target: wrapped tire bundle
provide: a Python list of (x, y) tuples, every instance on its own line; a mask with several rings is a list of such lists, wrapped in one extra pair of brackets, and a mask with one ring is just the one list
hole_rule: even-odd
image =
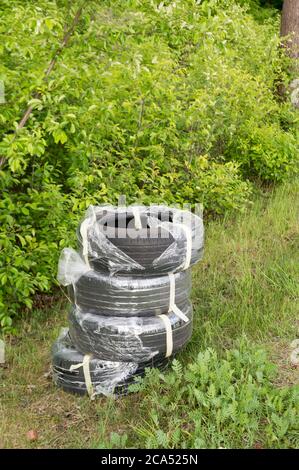
[(147, 276), (171, 273), (186, 269), (194, 264), (203, 256), (203, 240), (204, 232), (202, 218), (187, 211), (161, 206), (133, 206), (126, 208), (116, 208), (112, 206), (101, 206), (95, 207), (91, 206), (86, 217), (82, 222), (77, 233), (79, 248), (88, 265), (97, 271), (106, 271), (120, 275), (129, 273), (142, 276)]
[(180, 311), (187, 317), (187, 321), (180, 319), (175, 313), (171, 312), (166, 315), (146, 317), (132, 317), (123, 319), (116, 316), (107, 317), (84, 312), (77, 308), (73, 308), (69, 317), (69, 322), (70, 334), (72, 342), (79, 350), (85, 354), (91, 354), (95, 357), (110, 361), (139, 362), (145, 362), (155, 358), (168, 356), (173, 354), (179, 350), (187, 343), (191, 336), (192, 332), (192, 305), (188, 301)]
[[(93, 396), (100, 394), (108, 395), (115, 394), (119, 396), (124, 395), (128, 393), (128, 386), (134, 382), (136, 377), (142, 377), (147, 367), (157, 367), (161, 370), (166, 369), (169, 359), (161, 358), (157, 360), (153, 359), (143, 363), (131, 362), (115, 362), (98, 359), (91, 357), (88, 364), (89, 373)], [(88, 393), (88, 381), (85, 376), (83, 367), (84, 355), (76, 350), (73, 345), (67, 329), (64, 329), (57, 340), (54, 344), (52, 350), (52, 365), (54, 382), (65, 391), (82, 395)]]
[(61, 284), (68, 287), (73, 306), (69, 316), (69, 328), (58, 338), (52, 350), (54, 382), (67, 391), (81, 394), (88, 393), (92, 399), (97, 394), (126, 394), (130, 383), (137, 377), (143, 375), (146, 367), (165, 368), (170, 357), (183, 348), (191, 337), (193, 321), (192, 305), (189, 300), (191, 291), (191, 266), (202, 257), (204, 232), (202, 218), (187, 211), (163, 206), (140, 206), (118, 207), (105, 205), (90, 207), (77, 232), (79, 253), (70, 248), (64, 248), (59, 259), (58, 279)]
[(119, 276), (109, 276), (105, 273), (89, 271), (81, 275), (76, 283), (71, 284), (69, 290), (69, 294), (72, 301), (78, 308), (89, 313), (118, 317), (145, 316), (149, 316), (167, 313), (169, 309), (171, 287), (174, 292), (174, 301), (179, 307), (187, 302), (189, 298), (191, 289), (191, 272), (188, 270), (176, 274), (171, 278), (167, 275), (156, 277), (143, 278), (130, 276), (123, 277)]

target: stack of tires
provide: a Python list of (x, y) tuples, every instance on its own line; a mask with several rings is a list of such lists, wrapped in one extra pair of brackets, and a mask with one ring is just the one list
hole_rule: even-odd
[(54, 382), (67, 391), (83, 394), (87, 393), (92, 397), (98, 394), (113, 394), (121, 395), (127, 392), (128, 386), (149, 367), (165, 368), (170, 358), (184, 347), (192, 335), (192, 306), (190, 301), (191, 281), (191, 268), (203, 255), (203, 225), (202, 218), (188, 211), (162, 206), (135, 206), (125, 207), (103, 206), (91, 206), (77, 231), (78, 252), (68, 248), (63, 250), (59, 261), (58, 278), (62, 285), (67, 286), (72, 306), (69, 317), (69, 329), (63, 330), (53, 347), (52, 356)]

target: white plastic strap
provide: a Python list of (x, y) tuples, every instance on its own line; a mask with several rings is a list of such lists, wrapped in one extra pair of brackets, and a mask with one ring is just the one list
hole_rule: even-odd
[(96, 215), (94, 209), (93, 211), (93, 215), (85, 219), (81, 224), (80, 229), (80, 233), (82, 237), (83, 255), (85, 262), (89, 269), (90, 267), (88, 256), (88, 231), (89, 227), (93, 225), (96, 221)]
[(73, 281), (72, 285), (73, 291), (73, 298), (74, 296), (73, 302), (77, 308), (77, 300), (76, 289), (76, 285)]
[(173, 311), (172, 312), (185, 322), (189, 321), (188, 317), (179, 309), (175, 303), (175, 277), (173, 273), (169, 273), (171, 274), (168, 274), (170, 283), (170, 289), (169, 308), (169, 312)]
[(90, 225), (90, 218), (86, 218), (81, 224), (80, 229), (80, 233), (82, 237), (83, 255), (85, 261), (88, 267), (90, 268), (90, 266), (88, 256), (88, 237), (87, 239), (88, 232), (88, 228)]
[(84, 356), (83, 361), (84, 362), (75, 365), (71, 365), (70, 370), (71, 371), (78, 369), (82, 367), (83, 367), (83, 372), (87, 391), (90, 398), (92, 401), (95, 397), (95, 394), (93, 388), (90, 372), (90, 360), (92, 356), (88, 354)]
[(185, 270), (189, 268), (191, 260), (192, 254), (192, 232), (190, 228), (185, 224), (181, 223), (182, 224), (177, 224), (181, 227), (185, 234), (186, 240), (186, 252), (185, 259), (184, 263), (182, 267), (182, 270)]
[(135, 208), (133, 205), (132, 210), (134, 217), (135, 229), (138, 230), (142, 229), (142, 225), (139, 210), (139, 208), (135, 206)]
[(173, 336), (171, 323), (167, 315), (163, 314), (157, 316), (163, 321), (165, 327), (166, 335), (166, 350), (165, 357), (170, 357), (173, 351)]

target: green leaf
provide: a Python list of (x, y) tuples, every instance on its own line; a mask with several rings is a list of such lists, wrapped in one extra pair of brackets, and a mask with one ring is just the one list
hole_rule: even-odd
[(65, 132), (61, 129), (58, 129), (53, 132), (53, 134), (54, 140), (56, 144), (60, 142), (60, 143), (64, 144), (68, 139), (68, 138)]

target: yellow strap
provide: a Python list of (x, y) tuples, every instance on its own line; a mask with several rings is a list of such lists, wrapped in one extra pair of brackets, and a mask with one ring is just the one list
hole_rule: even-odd
[(173, 273), (169, 273), (171, 274), (168, 274), (170, 283), (170, 288), (169, 307), (169, 312), (172, 312), (185, 322), (189, 321), (188, 317), (179, 309), (175, 303), (175, 277)]
[(91, 216), (86, 218), (81, 224), (80, 229), (80, 233), (82, 237), (83, 256), (86, 263), (86, 264), (90, 270), (90, 265), (88, 257), (88, 230), (96, 221), (96, 214), (94, 208)]
[(186, 252), (185, 261), (182, 269), (185, 270), (189, 268), (191, 260), (192, 252), (192, 233), (190, 229), (187, 225), (183, 224), (181, 224), (181, 228), (182, 228), (185, 234), (186, 238)]
[(135, 208), (133, 205), (132, 210), (134, 217), (135, 229), (138, 230), (142, 229), (142, 225), (140, 215), (139, 209), (136, 205)]
[(83, 255), (85, 261), (87, 266), (90, 268), (90, 266), (88, 256), (88, 229), (91, 224), (90, 218), (86, 218), (81, 224), (80, 229), (80, 233), (82, 237)]
[(163, 321), (165, 327), (166, 333), (166, 350), (165, 357), (170, 357), (173, 351), (173, 336), (171, 323), (167, 315), (163, 314), (157, 316)]
[(83, 367), (83, 372), (86, 386), (87, 392), (91, 400), (95, 399), (95, 395), (91, 379), (90, 370), (90, 361), (92, 357), (92, 356), (88, 354), (84, 356), (83, 361), (84, 362), (75, 365), (71, 365), (70, 370), (71, 371), (78, 369), (82, 367)]

